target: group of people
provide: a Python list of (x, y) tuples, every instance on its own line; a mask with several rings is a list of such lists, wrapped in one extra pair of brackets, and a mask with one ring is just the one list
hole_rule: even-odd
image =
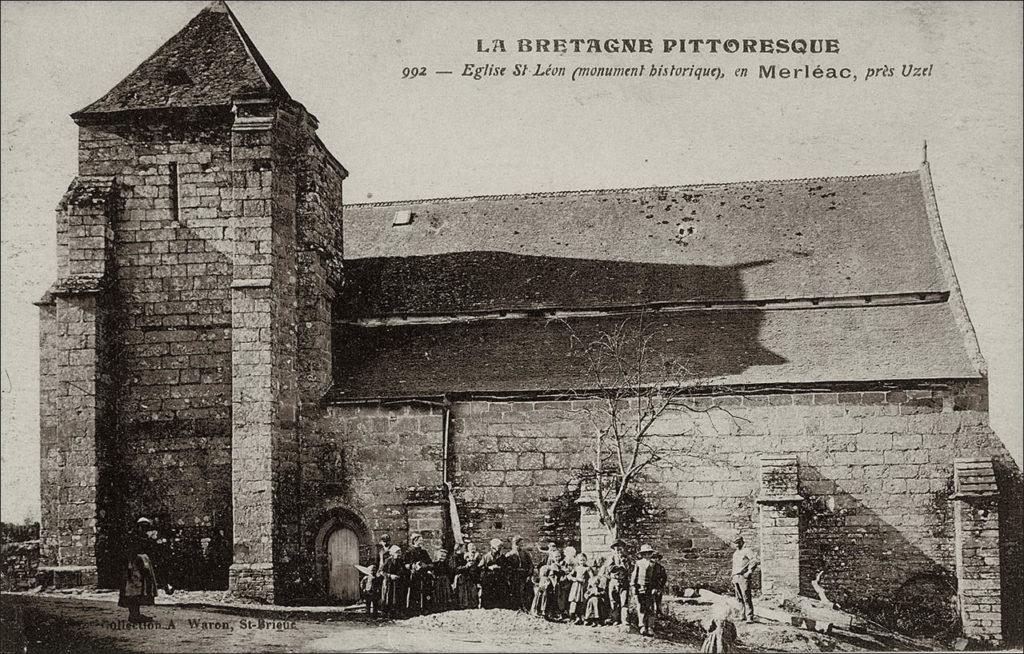
[(662, 597), (667, 587), (668, 577), (660, 556), (649, 544), (641, 545), (635, 564), (626, 559), (624, 542), (615, 540), (608, 555), (590, 557), (570, 546), (561, 549), (553, 542), (547, 546), (544, 559), (535, 565), (521, 537), (512, 538), (506, 550), (506, 542), (497, 538), (490, 540), (488, 551), (480, 553), (473, 542), (458, 545), (453, 553), (440, 548), (433, 557), (424, 549), (422, 537), (414, 533), (407, 550), (403, 550), (385, 535), (379, 544), (375, 563), (367, 569), (360, 586), (367, 612), (374, 614), (422, 613), (459, 608), (503, 608), (526, 611), (548, 619), (592, 625), (607, 624), (626, 624), (631, 597), (636, 606), (640, 631), (645, 635), (653, 634), (654, 616), (660, 614)]

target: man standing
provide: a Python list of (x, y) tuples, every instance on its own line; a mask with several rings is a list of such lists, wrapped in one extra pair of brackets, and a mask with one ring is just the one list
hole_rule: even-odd
[(508, 591), (506, 581), (502, 551), (503, 541), (497, 538), (490, 540), (490, 550), (482, 556), (479, 563), (480, 571), (480, 587), (481, 609), (499, 608), (502, 602), (507, 600)]
[(511, 541), (512, 545), (510, 550), (506, 555), (506, 562), (510, 587), (510, 593), (511, 609), (529, 611), (532, 598), (530, 591), (532, 586), (533, 568), (532, 560), (525, 548), (525, 540), (520, 536), (514, 536)]
[(604, 573), (608, 580), (608, 592), (609, 614), (606, 624), (615, 624), (626, 625), (628, 613), (628, 595), (630, 568), (624, 554), (624, 542), (616, 539), (612, 544), (612, 553), (606, 561)]
[(141, 614), (140, 606), (153, 605), (159, 587), (169, 594), (173, 594), (173, 587), (158, 579), (158, 572), (161, 568), (158, 555), (158, 549), (152, 521), (145, 517), (141, 517), (137, 520), (135, 533), (130, 536), (125, 544), (125, 554), (123, 568), (124, 579), (119, 594), (119, 606), (127, 608), (129, 612), (129, 622), (135, 623), (152, 622), (153, 618)]
[(649, 544), (643, 544), (639, 550), (640, 558), (634, 566), (630, 579), (630, 585), (637, 600), (638, 612), (638, 624), (641, 635), (653, 636), (654, 586), (656, 574), (655, 567), (650, 557), (655, 552)]
[(408, 585), (406, 601), (406, 606), (412, 613), (422, 613), (426, 612), (429, 591), (428, 578), (428, 572), (431, 562), (430, 556), (422, 546), (422, 536), (416, 532), (410, 538), (410, 545), (405, 555), (404, 563), (408, 580)]
[(741, 535), (732, 542), (735, 550), (732, 559), (732, 580), (734, 592), (742, 607), (745, 621), (751, 623), (755, 621), (750, 585), (750, 576), (758, 566), (757, 558), (753, 551), (745, 547), (745, 541)]

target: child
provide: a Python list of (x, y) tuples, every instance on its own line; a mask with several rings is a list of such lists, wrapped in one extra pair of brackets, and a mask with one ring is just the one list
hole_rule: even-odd
[(736, 651), (735, 644), (737, 634), (735, 626), (732, 620), (732, 611), (725, 603), (716, 605), (713, 609), (712, 616), (702, 621), (702, 626), (706, 633), (701, 649), (702, 653), (712, 654), (732, 652)]
[(600, 623), (605, 623), (609, 616), (609, 607), (608, 594), (609, 580), (607, 574), (606, 566), (607, 556), (602, 556), (596, 558), (592, 567), (592, 573), (598, 580), (600, 595), (598, 599), (598, 614), (600, 619)]
[(540, 568), (538, 587), (539, 597), (538, 614), (550, 620), (554, 618), (559, 614), (558, 597), (559, 591), (564, 574), (564, 565), (561, 551), (554, 547), (549, 552), (549, 557), (546, 563)]
[(567, 546), (562, 550), (561, 567), (561, 575), (559, 578), (557, 589), (557, 607), (558, 615), (570, 620), (573, 616), (570, 610), (569, 597), (571, 591), (572, 583), (571, 576), (575, 565), (576, 549), (571, 546)]
[(595, 626), (601, 623), (602, 618), (601, 611), (601, 599), (605, 592), (602, 577), (592, 568), (590, 578), (587, 585), (586, 594), (586, 609), (584, 619), (585, 623), (590, 626)]
[(657, 617), (662, 617), (662, 598), (668, 582), (667, 572), (662, 563), (662, 557), (661, 553), (657, 552), (652, 555), (653, 569), (652, 593), (654, 604), (654, 615)]
[(369, 566), (368, 571), (360, 580), (360, 593), (365, 603), (367, 614), (374, 616), (378, 614), (378, 606), (381, 589), (381, 580), (377, 573), (377, 566), (374, 564)]
[(583, 624), (583, 610), (589, 581), (591, 577), (591, 573), (585, 553), (579, 553), (575, 558), (575, 564), (569, 577), (571, 584), (569, 595), (569, 616), (575, 624)]

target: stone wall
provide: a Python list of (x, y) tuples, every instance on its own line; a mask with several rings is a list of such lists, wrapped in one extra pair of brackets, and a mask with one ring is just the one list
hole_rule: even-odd
[[(41, 301), (41, 420), (43, 439), (43, 553), (49, 564), (96, 563), (95, 554), (72, 554), (70, 546), (91, 552), (117, 548), (116, 541), (139, 515), (148, 515), (194, 550), (201, 543), (227, 549), (206, 557), (219, 563), (232, 558), (231, 542), (242, 545), (234, 551), (256, 578), (274, 574), (291, 579), (287, 562), (297, 560), (300, 534), (298, 443), (296, 428), (302, 401), (315, 413), (331, 381), (331, 303), (341, 277), (341, 185), (346, 173), (315, 135), (316, 120), (297, 105), (248, 99), (235, 108), (155, 111), (142, 115), (84, 119), (80, 126), (79, 175), (62, 204), (58, 222), (58, 256), (62, 279), (84, 272), (93, 276), (91, 294), (66, 300), (59, 285)], [(102, 352), (89, 340), (97, 371), (83, 381), (109, 390), (88, 394), (97, 407), (116, 397), (116, 410), (104, 415), (95, 438), (78, 446), (94, 448), (88, 471), (69, 468), (71, 448), (61, 407), (71, 401), (59, 378), (72, 348), (65, 324), (82, 301), (96, 304), (77, 313), (97, 319), (96, 329), (112, 335)], [(67, 501), (70, 486), (88, 481), (91, 495)], [(232, 473), (232, 435), (237, 441), (237, 470)], [(236, 539), (233, 528), (240, 515), (246, 526)], [(109, 530), (91, 524), (101, 512)], [(92, 226), (89, 211), (108, 222)], [(265, 522), (255, 516), (262, 506), (269, 512)], [(69, 337), (93, 339), (78, 328)], [(108, 197), (117, 203), (116, 214), (107, 207)]]
[(82, 175), (114, 175), (125, 209), (113, 226), (115, 283), (112, 293), (119, 308), (116, 349), (120, 381), (118, 409), (121, 426), (130, 430), (135, 423), (175, 421), (224, 420), (230, 417), (230, 217), (235, 207), (231, 182), (229, 125), (225, 116), (209, 117), (80, 127), (79, 170)]
[(40, 540), (35, 540), (6, 543), (0, 544), (0, 559), (2, 559), (2, 569), (0, 569), (0, 590), (7, 591), (24, 591), (33, 588), (37, 585), (37, 578), (40, 548)]
[[(92, 516), (100, 528), (97, 540), (101, 584), (116, 584), (116, 544), (139, 514), (154, 516), (166, 529), (226, 529), (226, 541), (230, 543), (230, 476), (222, 461), (229, 451), (230, 374), (229, 217), (234, 209), (230, 172), (229, 112), (150, 116), (145, 120), (80, 124), (79, 174), (58, 214), (58, 256), (61, 279), (41, 305), (41, 420), (43, 448), (43, 560), (50, 565), (68, 565), (53, 534), (71, 524), (58, 499), (69, 492), (66, 459), (72, 450), (56, 436), (71, 429), (60, 409), (60, 366), (74, 350), (61, 323), (65, 278), (84, 271), (83, 264), (105, 264), (93, 295), (100, 333), (110, 335), (101, 343), (80, 331), (70, 334), (94, 352), (98, 368), (89, 377), (98, 384), (89, 401), (111, 409), (103, 415), (93, 470), (99, 509)], [(75, 208), (102, 179), (117, 210), (109, 212), (103, 251), (96, 250), (102, 236)]]
[[(954, 531), (951, 494), (954, 458), (966, 456), (994, 457), (1003, 474), (1006, 498), (1019, 497), (1019, 471), (988, 425), (984, 382), (949, 382), (879, 390), (877, 386), (831, 392), (760, 393), (691, 399), (692, 410), (666, 414), (652, 429), (651, 445), (665, 452), (665, 462), (649, 469), (637, 490), (633, 510), (635, 528), (623, 534), (633, 548), (648, 540), (664, 553), (672, 587), (699, 585), (724, 590), (728, 579), (731, 540), (741, 534), (755, 550), (759, 548), (759, 460), (762, 454), (791, 454), (799, 461), (801, 578), (793, 584), (814, 597), (809, 581), (821, 570), (823, 587), (842, 604), (878, 614), (911, 597), (919, 580), (933, 578), (955, 582)], [(455, 401), (452, 406), (451, 473), (464, 531), (478, 542), (522, 533), (533, 545), (551, 538), (563, 545), (579, 545), (579, 492), (590, 480), (587, 405), (579, 402)], [(306, 459), (304, 479), (307, 484), (327, 469), (345, 484), (336, 501), (351, 505), (380, 530), (403, 534), (402, 487), (440, 482), (440, 424), (435, 409), (334, 406), (316, 426), (319, 453)], [(1019, 516), (1003, 523), (1001, 549), (1017, 548)], [(1015, 583), (1010, 572), (1004, 572), (1003, 585)]]

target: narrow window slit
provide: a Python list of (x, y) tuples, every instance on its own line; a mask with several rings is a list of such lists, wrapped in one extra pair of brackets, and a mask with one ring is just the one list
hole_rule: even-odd
[(179, 185), (178, 166), (176, 162), (171, 162), (169, 165), (169, 171), (170, 185), (169, 192), (170, 206), (173, 219), (176, 221), (180, 220), (179, 211)]

